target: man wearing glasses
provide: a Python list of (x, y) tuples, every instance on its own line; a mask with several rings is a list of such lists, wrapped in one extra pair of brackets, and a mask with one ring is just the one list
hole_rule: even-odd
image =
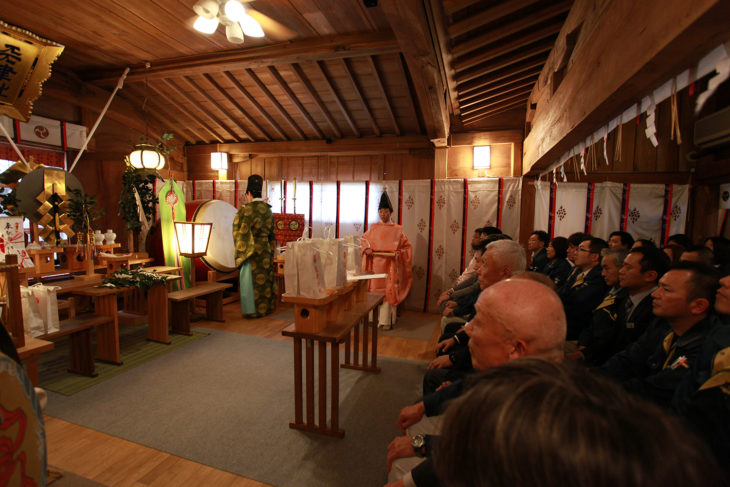
[(602, 277), (600, 263), (602, 250), (607, 247), (606, 242), (599, 238), (591, 237), (582, 241), (578, 247), (575, 258), (575, 265), (578, 270), (564, 284), (559, 291), (559, 295), (564, 305), (567, 322), (567, 340), (577, 340), (580, 333), (590, 322), (593, 310), (599, 305), (603, 297), (607, 293), (608, 289)]

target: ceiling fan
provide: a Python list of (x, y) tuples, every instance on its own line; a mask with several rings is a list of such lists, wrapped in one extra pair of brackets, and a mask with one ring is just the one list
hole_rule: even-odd
[(253, 9), (248, 5), (254, 0), (199, 0), (192, 8), (198, 16), (193, 25), (194, 29), (205, 34), (214, 34), (219, 24), (224, 25), (228, 41), (235, 44), (240, 44), (244, 42), (244, 35), (258, 38), (266, 36), (261, 23), (266, 25), (269, 37), (279, 39), (292, 37), (294, 33), (279, 23), (265, 15)]

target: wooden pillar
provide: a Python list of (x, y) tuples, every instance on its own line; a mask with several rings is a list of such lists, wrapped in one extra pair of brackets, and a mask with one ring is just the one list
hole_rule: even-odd
[(435, 149), (434, 154), (434, 179), (447, 179), (448, 157), (448, 147), (440, 147)]

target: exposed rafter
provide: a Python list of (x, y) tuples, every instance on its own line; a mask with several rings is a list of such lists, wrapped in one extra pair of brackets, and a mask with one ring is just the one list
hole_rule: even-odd
[(311, 63), (321, 76), (325, 87), (330, 93), (352, 131), (356, 137), (360, 137), (360, 133), (351, 116), (338, 93), (336, 91), (330, 80), (330, 79), (320, 61), (316, 61)]
[(324, 134), (317, 124), (312, 118), (291, 89), (288, 84), (274, 66), (269, 66), (268, 70), (281, 88), (303, 118), (316, 134), (320, 138), (325, 138)]
[[(188, 95), (172, 80), (161, 80), (181, 98), (187, 101), (187, 102), (192, 108), (186, 112), (191, 113), (201, 113), (202, 111), (197, 102)], [(190, 114), (191, 119), (205, 128), (214, 138), (220, 142), (224, 142), (224, 138), (219, 135), (218, 132), (209, 125), (201, 118), (194, 119)]]
[(263, 108), (258, 102), (240, 82), (232, 73), (227, 71), (223, 73), (232, 84), (237, 93), (243, 96), (259, 113), (263, 117), (264, 117), (269, 124), (277, 133), (281, 139), (287, 140), (288, 138), (284, 131), (279, 126), (276, 122)]
[(327, 108), (322, 101), (306, 75), (298, 64), (295, 64), (291, 66), (293, 74), (300, 84), (302, 84), (307, 92), (318, 108), (320, 112), (327, 122), (336, 138), (341, 138), (342, 134)]
[(350, 82), (355, 94), (367, 116), (370, 122), (374, 132), (378, 136), (380, 136), (381, 132), (364, 97), (350, 68), (348, 65), (347, 60), (341, 60), (340, 64)]
[[(232, 96), (209, 74), (204, 74), (203, 76), (206, 81), (219, 93), (233, 106), (234, 106), (240, 115), (245, 118), (247, 122), (255, 127), (263, 136), (266, 141), (271, 140), (271, 138), (263, 128), (250, 116), (248, 114), (247, 110)], [(238, 124), (240, 128), (240, 124)]]
[(245, 71), (251, 79), (268, 100), (277, 110), (281, 116), (285, 119), (298, 135), (300, 139), (306, 139), (305, 134), (288, 113), (275, 98), (269, 90), (252, 69), (247, 68)]
[[(199, 109), (205, 116), (219, 125), (223, 130), (229, 134), (231, 140), (238, 140), (239, 137), (233, 129), (220, 118), (210, 110), (205, 110), (200, 103), (196, 101), (195, 103)], [(185, 76), (182, 79), (187, 85), (207, 99), (209, 103), (215, 107), (225, 116), (227, 112), (207, 91), (202, 89), (192, 78)], [(254, 140), (245, 130), (242, 131), (247, 139)]]
[(400, 135), (400, 130), (390, 102), (388, 99), (387, 94), (377, 67), (373, 58), (371, 56), (366, 58), (371, 69), (377, 86), (382, 97), (386, 108), (389, 115), (396, 135)]

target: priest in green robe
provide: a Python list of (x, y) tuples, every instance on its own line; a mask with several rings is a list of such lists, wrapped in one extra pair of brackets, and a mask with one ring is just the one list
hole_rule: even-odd
[(274, 221), (270, 206), (262, 198), (263, 178), (255, 173), (249, 177), (244, 199), (245, 203), (238, 211), (233, 222), (236, 266), (240, 267), (239, 287), (242, 315), (255, 319), (273, 312), (276, 306), (276, 295), (274, 291), (273, 259), (275, 246)]

